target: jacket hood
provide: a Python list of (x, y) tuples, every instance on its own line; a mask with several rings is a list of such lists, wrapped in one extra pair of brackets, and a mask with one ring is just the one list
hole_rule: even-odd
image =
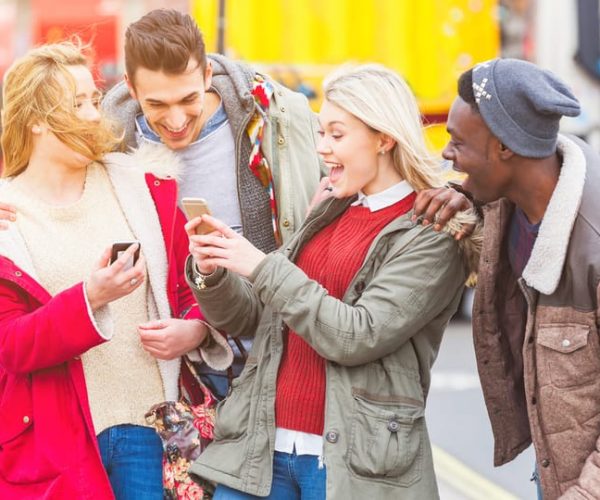
[(473, 232), (468, 236), (458, 240), (458, 245), (470, 275), (467, 281), (468, 286), (473, 286), (475, 281), (475, 274), (478, 272), (479, 260), (483, 242), (483, 222), (474, 209), (470, 209), (466, 211), (459, 212), (444, 226), (443, 231), (454, 237), (466, 226), (472, 225), (475, 226)]
[(224, 76), (231, 86), (233, 86), (234, 92), (228, 95), (229, 99), (237, 99), (240, 106), (244, 107), (247, 111), (253, 110), (255, 105), (253, 97), (251, 93), (255, 72), (252, 68), (245, 64), (238, 61), (233, 61), (224, 56), (217, 54), (210, 54), (207, 59), (212, 63), (213, 73), (213, 86), (221, 93), (219, 82)]

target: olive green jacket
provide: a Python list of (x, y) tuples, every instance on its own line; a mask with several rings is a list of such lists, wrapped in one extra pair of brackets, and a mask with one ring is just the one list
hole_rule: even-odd
[(283, 336), (286, 325), (302, 337), (326, 360), (326, 397), (323, 456), (327, 471), (327, 498), (419, 499), (434, 499), (438, 497), (429, 440), (424, 417), (424, 407), (430, 384), (430, 370), (438, 351), (443, 331), (458, 305), (468, 269), (457, 243), (451, 236), (411, 222), (412, 212), (396, 219), (382, 230), (371, 245), (365, 260), (341, 301), (330, 296), (325, 289), (292, 263), (305, 243), (346, 209), (352, 199), (339, 200), (331, 199), (316, 208), (299, 231), (284, 248), (267, 256), (248, 281), (224, 270), (217, 271), (203, 290), (194, 283), (194, 271), (190, 258), (187, 270), (188, 280), (208, 320), (215, 326), (235, 336), (257, 333), (245, 370), (234, 382), (230, 396), (218, 406), (214, 441), (191, 467), (192, 473), (254, 495), (267, 496), (271, 490), (275, 431), (274, 407), (276, 379), (284, 345)]

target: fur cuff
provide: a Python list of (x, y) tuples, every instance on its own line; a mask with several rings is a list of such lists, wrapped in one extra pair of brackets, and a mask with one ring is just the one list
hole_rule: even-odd
[[(204, 345), (198, 349), (201, 359), (211, 368), (215, 370), (225, 370), (231, 366), (234, 356), (233, 351), (226, 338), (217, 330), (204, 321), (208, 329), (211, 339), (204, 348)], [(197, 357), (191, 354), (196, 352), (193, 351), (187, 355), (192, 361)]]

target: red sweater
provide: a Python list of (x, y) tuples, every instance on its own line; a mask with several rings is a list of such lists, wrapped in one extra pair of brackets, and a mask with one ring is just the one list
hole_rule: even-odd
[[(351, 206), (338, 218), (314, 236), (303, 248), (296, 262), (297, 266), (305, 272), (309, 278), (321, 284), (331, 296), (340, 299), (344, 296), (349, 284), (360, 268), (373, 241), (379, 232), (390, 222), (411, 209), (417, 195), (413, 193), (393, 205), (374, 212), (363, 206)], [(278, 374), (275, 403), (276, 427), (322, 435), (324, 424), (325, 386), (325, 360), (304, 340), (290, 329)]]

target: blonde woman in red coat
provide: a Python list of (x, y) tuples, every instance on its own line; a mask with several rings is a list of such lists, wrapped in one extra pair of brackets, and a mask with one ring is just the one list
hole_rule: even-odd
[[(145, 425), (144, 414), (153, 403), (178, 397), (179, 356), (198, 347), (209, 333), (219, 342), (220, 336), (205, 324), (182, 275), (188, 242), (183, 230), (184, 218), (176, 206), (177, 190), (175, 183), (146, 173), (133, 165), (144, 161), (124, 154), (107, 154), (119, 140), (98, 114), (100, 94), (78, 46), (65, 43), (36, 48), (12, 66), (5, 77), (2, 144), (4, 167), (0, 198), (17, 206), (18, 219), (7, 231), (0, 232), (0, 498), (95, 499), (162, 498), (162, 445), (155, 431)], [(141, 257), (131, 269), (125, 265), (138, 246), (132, 244), (116, 262), (109, 264), (112, 241), (141, 241)], [(202, 352), (203, 357), (217, 365), (217, 352)], [(226, 352), (219, 361), (224, 367), (231, 354)]]

